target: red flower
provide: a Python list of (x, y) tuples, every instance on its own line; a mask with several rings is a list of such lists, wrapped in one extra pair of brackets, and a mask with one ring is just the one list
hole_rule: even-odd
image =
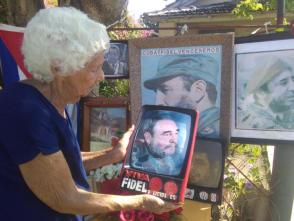
[(129, 210), (131, 211), (120, 211), (119, 217), (120, 219), (118, 220), (123, 221), (135, 221), (135, 211), (133, 210)]
[(158, 219), (162, 221), (168, 221), (170, 218), (170, 214), (167, 212), (160, 214), (154, 214), (156, 219)]
[(109, 194), (113, 194), (117, 195), (121, 193), (119, 182), (120, 183), (119, 177), (115, 179), (109, 180), (105, 180), (102, 184), (101, 182), (100, 189), (99, 193), (100, 191), (100, 193)]
[(176, 209), (171, 212), (175, 214), (177, 215), (180, 215), (182, 213), (183, 209), (184, 208), (180, 207)]
[(137, 213), (137, 217), (136, 221), (154, 221), (154, 215), (152, 213), (145, 211), (138, 211)]

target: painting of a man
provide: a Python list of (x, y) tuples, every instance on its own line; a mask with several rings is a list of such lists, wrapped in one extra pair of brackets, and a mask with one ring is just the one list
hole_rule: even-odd
[(149, 172), (166, 175), (179, 175), (181, 171), (184, 158), (186, 154), (184, 150), (187, 147), (184, 147), (186, 138), (186, 133), (185, 129), (179, 127), (175, 119), (169, 115), (163, 114), (156, 114), (145, 119), (141, 127), (140, 131), (137, 135), (133, 148), (132, 155), (132, 159), (131, 163), (134, 168)]
[[(180, 107), (198, 110), (200, 113), (198, 132), (198, 137), (206, 137), (215, 138), (219, 137), (219, 129), (220, 109), (219, 104), (220, 94), (219, 90), (220, 86), (220, 53), (215, 53), (214, 55), (206, 54), (186, 54), (163, 56), (157, 59), (157, 69), (153, 71), (156, 73), (151, 77), (145, 77), (143, 84), (143, 103), (144, 101), (144, 95), (147, 94), (145, 90), (153, 90), (155, 99), (154, 100), (155, 104), (159, 105)], [(144, 61), (149, 59), (146, 55), (141, 59), (144, 66)], [(142, 76), (146, 72), (142, 69)]]
[[(277, 130), (294, 130), (294, 68), (293, 64), (294, 56), (293, 51), (291, 58), (291, 53), (287, 56), (281, 56), (280, 52), (272, 52), (260, 58), (256, 64), (250, 69), (251, 77), (247, 79), (239, 82), (239, 88), (243, 88), (238, 97), (237, 128), (248, 129)], [(238, 58), (248, 60), (248, 56), (253, 56), (255, 55), (245, 54)], [(242, 72), (242, 61), (239, 62), (238, 70)]]

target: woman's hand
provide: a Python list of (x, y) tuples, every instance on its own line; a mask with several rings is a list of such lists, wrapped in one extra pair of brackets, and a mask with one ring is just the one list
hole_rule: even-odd
[(123, 137), (119, 140), (115, 140), (115, 137), (112, 141), (112, 144), (114, 148), (113, 149), (118, 156), (119, 161), (123, 160), (126, 154), (126, 151), (128, 146), (129, 140), (134, 130), (134, 125), (132, 125), (132, 127), (125, 133), (124, 133)]
[(159, 198), (155, 196), (147, 194), (139, 195), (141, 198), (142, 196), (142, 205), (140, 209), (148, 211), (153, 213), (160, 214), (171, 211), (183, 206), (183, 204), (181, 203), (177, 203), (177, 204), (169, 202), (166, 202)]

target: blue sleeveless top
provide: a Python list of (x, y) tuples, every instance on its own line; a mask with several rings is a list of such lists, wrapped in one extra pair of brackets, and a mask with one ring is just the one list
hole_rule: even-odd
[(50, 102), (34, 87), (18, 82), (0, 92), (0, 220), (11, 221), (27, 220), (30, 221), (74, 221), (81, 220), (80, 216), (68, 214), (61, 214), (53, 210), (39, 200), (27, 186), (19, 170), (19, 165), (34, 159), (40, 153), (47, 155), (54, 153), (61, 150), (67, 162), (73, 178), (77, 186), (85, 189), (89, 188), (86, 178), (86, 173), (82, 163), (79, 145), (75, 136), (69, 119), (64, 119)]

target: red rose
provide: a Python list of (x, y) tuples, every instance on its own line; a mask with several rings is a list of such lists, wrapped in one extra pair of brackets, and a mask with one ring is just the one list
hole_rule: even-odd
[(137, 220), (135, 221), (154, 221), (154, 215), (152, 213), (145, 211), (138, 211), (137, 214)]
[(100, 184), (100, 188), (99, 192), (105, 194), (113, 194), (117, 195), (120, 194), (121, 190), (120, 189), (120, 182), (119, 178), (117, 178), (110, 180), (106, 180), (102, 183)]
[(157, 219), (158, 219), (162, 221), (168, 221), (170, 218), (170, 214), (167, 212), (160, 214), (154, 214), (154, 215), (157, 221)]
[(184, 208), (180, 207), (172, 211), (174, 214), (179, 215), (182, 213), (183, 209)]
[(120, 218), (119, 221), (135, 221), (135, 211), (133, 210), (129, 210), (131, 211), (120, 211), (119, 218)]

